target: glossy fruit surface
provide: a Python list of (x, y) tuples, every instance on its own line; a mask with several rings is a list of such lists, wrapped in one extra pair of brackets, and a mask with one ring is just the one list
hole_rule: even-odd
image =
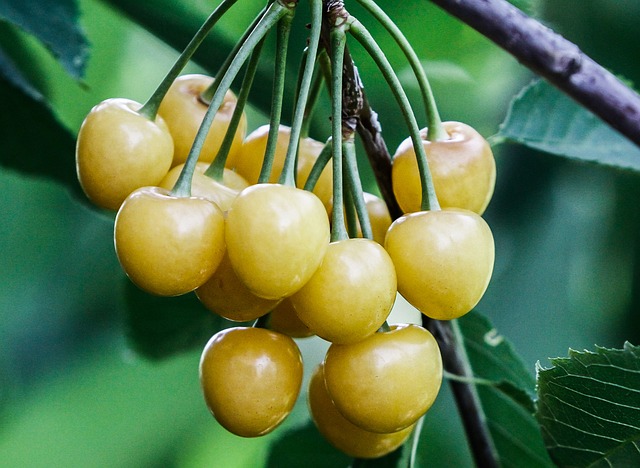
[(229, 320), (242, 322), (254, 320), (268, 313), (278, 304), (277, 300), (264, 299), (253, 294), (237, 276), (231, 265), (228, 255), (224, 255), (223, 259), (211, 278), (196, 290), (196, 294), (199, 300), (211, 311)]
[(351, 422), (361, 428), (371, 432), (386, 433), (397, 432), (413, 424), (431, 407), (438, 393), (442, 379), (442, 361), (437, 343), (429, 331), (416, 325), (397, 325), (391, 327), (391, 331), (377, 333), (360, 342), (346, 345), (331, 344), (325, 358), (325, 381), (328, 393), (341, 414)]
[(320, 432), (332, 445), (348, 455), (357, 458), (376, 458), (386, 455), (402, 445), (408, 438), (413, 430), (414, 424), (398, 432), (385, 434), (366, 431), (348, 421), (337, 409), (333, 403), (326, 389), (324, 378), (324, 367), (321, 363), (314, 371), (309, 383), (308, 394), (308, 404), (313, 421)]
[[(228, 166), (232, 167), (251, 184), (257, 183), (261, 170), (266, 148), (269, 129), (269, 125), (263, 125), (249, 134), (232, 162)], [(325, 144), (310, 138), (301, 138), (299, 144), (297, 177), (296, 186), (302, 189), (314, 164)], [(270, 184), (277, 182), (283, 167), (287, 150), (290, 140), (291, 128), (281, 125), (279, 129), (273, 165), (269, 180)], [(313, 191), (321, 200), (325, 206), (329, 206), (332, 198), (332, 166), (330, 161), (323, 171)]]
[[(209, 104), (203, 102), (199, 96), (213, 83), (213, 78), (205, 75), (193, 74), (191, 75), (184, 75), (176, 79), (164, 98), (159, 108), (159, 113), (164, 119), (174, 140), (175, 146), (173, 161), (174, 166), (185, 162)], [(210, 162), (215, 158), (222, 142), (235, 108), (236, 98), (232, 91), (227, 91), (222, 104), (218, 110), (208, 133), (199, 158), (200, 161)], [(244, 114), (235, 134), (228, 158), (232, 159), (241, 145), (246, 132), (246, 118)]]
[[(205, 198), (214, 202), (224, 211), (228, 210), (232, 202), (241, 190), (247, 187), (248, 183), (238, 174), (231, 170), (227, 169), (224, 170), (223, 183), (218, 182), (204, 174), (210, 164), (203, 162), (198, 162), (192, 178), (191, 191), (192, 196)], [(185, 164), (181, 164), (171, 169), (158, 185), (171, 191), (177, 181)]]
[(203, 350), (200, 362), (200, 380), (206, 404), (218, 422), (229, 431), (242, 437), (254, 437), (266, 434), (276, 428), (292, 410), (300, 389), (302, 380), (302, 359), (296, 343), (289, 337), (266, 329), (237, 327), (221, 331), (212, 337)]
[(97, 206), (116, 211), (128, 195), (136, 189), (144, 186), (157, 185), (167, 173), (171, 166), (174, 144), (166, 125), (161, 117), (152, 121), (138, 113), (141, 104), (127, 99), (117, 98), (103, 101), (92, 109), (83, 122), (78, 133), (75, 156), (78, 179), (87, 197)]
[(290, 298), (298, 316), (315, 334), (328, 341), (335, 343), (351, 343), (359, 341), (376, 332), (387, 318), (395, 301), (397, 290), (395, 269), (390, 257), (381, 245), (371, 240), (354, 238), (331, 243), (320, 266), (308, 282), (295, 294)]
[[(486, 140), (473, 128), (465, 124), (457, 122), (444, 122), (443, 126), (451, 139), (431, 142), (426, 139), (427, 128), (420, 131), (438, 200), (442, 208), (453, 207), (467, 209), (482, 215), (489, 203), (493, 194), (496, 176), (496, 166), (492, 151)], [(400, 206), (405, 213), (421, 211), (421, 188), (416, 157), (411, 140), (407, 138), (399, 146), (393, 158), (392, 175), (393, 190)]]
[(226, 240), (229, 256), (234, 269), (239, 277), (253, 293), (261, 297), (278, 300), (291, 295), (301, 288), (311, 277), (322, 261), (329, 242), (329, 222), (324, 206), (316, 196), (309, 192), (292, 187), (274, 184), (259, 184), (248, 187), (239, 194), (228, 211), (226, 225)]
[(313, 332), (299, 319), (291, 302), (290, 298), (285, 298), (270, 312), (268, 324), (268, 328), (294, 338), (305, 338), (313, 335)]
[(224, 219), (222, 211), (211, 201), (200, 198), (180, 198), (173, 196), (165, 189), (153, 187), (143, 187), (130, 195), (122, 205), (116, 217), (114, 239), (117, 256), (124, 270), (132, 281), (141, 288), (151, 293), (163, 296), (172, 296), (186, 293), (193, 290), (205, 282), (213, 273), (222, 259), (224, 252)]
[(490, 281), (494, 263), (494, 241), (490, 228), (480, 216), (470, 211), (455, 209), (419, 212), (402, 216), (393, 223), (388, 232), (384, 245), (395, 265), (398, 278), (398, 290), (408, 302), (429, 317), (442, 320), (447, 320), (459, 317), (467, 313), (480, 301)]

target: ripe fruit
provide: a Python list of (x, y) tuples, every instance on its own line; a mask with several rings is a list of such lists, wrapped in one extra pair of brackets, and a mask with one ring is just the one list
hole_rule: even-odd
[[(263, 125), (249, 134), (233, 160), (228, 162), (228, 167), (232, 167), (251, 184), (256, 184), (259, 178), (266, 149), (269, 125)], [(298, 188), (303, 188), (315, 161), (325, 145), (311, 138), (301, 138), (299, 144), (297, 174), (297, 180), (296, 184)], [(283, 167), (287, 150), (290, 140), (291, 127), (281, 125), (279, 129), (272, 171), (268, 182), (273, 183), (277, 182)], [(321, 200), (325, 206), (330, 206), (332, 197), (332, 166), (330, 161), (325, 167), (313, 191)]]
[(293, 338), (305, 338), (313, 335), (313, 332), (299, 319), (291, 302), (290, 298), (285, 298), (270, 312), (268, 322), (268, 328), (272, 330), (289, 336)]
[[(438, 200), (442, 208), (462, 208), (482, 214), (488, 205), (493, 194), (496, 176), (496, 166), (492, 151), (488, 143), (478, 132), (468, 125), (457, 122), (443, 122), (444, 127), (451, 138), (441, 141), (430, 141), (426, 140), (427, 128), (420, 131)], [(393, 158), (392, 175), (393, 190), (400, 206), (405, 213), (421, 211), (421, 187), (416, 157), (411, 139), (407, 138), (399, 146)]]
[[(192, 196), (205, 198), (214, 202), (224, 211), (228, 210), (232, 202), (241, 190), (247, 187), (248, 183), (238, 174), (228, 169), (224, 169), (223, 184), (203, 174), (207, 169), (210, 164), (203, 162), (198, 162), (192, 178), (191, 191)], [(185, 164), (181, 164), (171, 169), (158, 185), (161, 187), (172, 190)]]
[(313, 372), (308, 389), (308, 405), (313, 420), (320, 433), (334, 446), (348, 455), (357, 458), (376, 458), (384, 456), (401, 446), (408, 438), (413, 430), (414, 424), (397, 432), (384, 434), (367, 431), (351, 423), (339, 412), (333, 403), (326, 389), (324, 377), (324, 367), (321, 363)]
[(105, 100), (93, 108), (82, 123), (78, 135), (75, 154), (78, 179), (87, 197), (97, 206), (116, 211), (128, 195), (138, 188), (158, 184), (170, 168), (173, 155), (173, 141), (167, 127), (162, 118), (158, 117), (153, 121), (137, 112), (142, 106), (135, 101), (119, 98)]
[(173, 196), (165, 189), (154, 187), (143, 187), (130, 195), (123, 203), (115, 219), (114, 240), (117, 256), (125, 272), (136, 285), (151, 293), (163, 296), (173, 296), (186, 293), (193, 290), (205, 282), (213, 273), (222, 259), (224, 252), (224, 219), (222, 211), (211, 201), (197, 197), (181, 198)]
[(203, 350), (199, 367), (201, 384), (206, 404), (217, 421), (230, 432), (243, 437), (254, 437), (263, 435), (275, 429), (291, 411), (297, 398), (301, 386), (303, 365), (301, 355), (295, 342), (289, 337), (266, 329), (237, 327), (220, 331), (211, 338)]
[(211, 278), (196, 290), (196, 295), (207, 309), (229, 320), (242, 322), (254, 320), (268, 313), (278, 304), (277, 300), (264, 299), (253, 294), (237, 276), (232, 267), (229, 257), (225, 254), (220, 264)]
[[(213, 82), (213, 78), (205, 75), (192, 74), (182, 76), (176, 79), (165, 96), (159, 108), (159, 113), (166, 122), (175, 144), (173, 162), (174, 166), (185, 162), (199, 128), (209, 105), (201, 100), (200, 96)], [(235, 108), (236, 98), (232, 91), (227, 91), (210, 128), (199, 157), (200, 161), (211, 162), (217, 154), (222, 142)], [(242, 144), (243, 139), (246, 132), (246, 117), (243, 115), (236, 132), (228, 157), (232, 158)]]
[(360, 342), (346, 345), (332, 344), (327, 352), (324, 362), (326, 388), (337, 409), (350, 422), (367, 431), (381, 433), (397, 432), (412, 425), (431, 407), (438, 393), (442, 379), (442, 361), (436, 340), (429, 331), (418, 325), (394, 325), (389, 332), (379, 332)]
[(494, 242), (490, 228), (480, 216), (468, 210), (448, 209), (413, 213), (402, 216), (393, 223), (386, 236), (385, 247), (394, 263), (398, 279), (398, 290), (410, 303), (424, 314), (434, 319), (447, 320), (459, 317), (467, 313), (479, 302), (487, 287), (492, 273), (494, 261)]
[(227, 214), (226, 231), (225, 235), (229, 257), (238, 276), (254, 294), (264, 298), (277, 300), (292, 295), (306, 283), (318, 267), (324, 256), (330, 238), (328, 217), (320, 200), (312, 193), (289, 186), (273, 184), (257, 184), (244, 189), (234, 201)]
[(384, 323), (395, 301), (397, 291), (395, 270), (390, 257), (378, 243), (367, 239), (349, 239), (330, 243), (321, 265), (306, 284), (290, 298), (298, 316), (315, 334), (328, 341), (335, 343), (351, 343), (359, 341), (376, 332)]

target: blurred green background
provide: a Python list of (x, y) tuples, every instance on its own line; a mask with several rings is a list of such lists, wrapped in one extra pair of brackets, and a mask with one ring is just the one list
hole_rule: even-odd
[[(182, 467), (347, 466), (348, 460), (322, 444), (316, 447), (325, 457), (289, 458), (268, 448), (307, 419), (303, 400), (285, 426), (263, 439), (246, 441), (223, 432), (207, 412), (200, 393), (197, 371), (200, 349), (218, 323), (190, 299), (141, 302), (122, 274), (113, 250), (113, 216), (98, 212), (70, 190), (52, 179), (0, 169), (1, 208), (0, 243), (0, 466), (178, 466)], [(495, 235), (497, 261), (492, 283), (479, 308), (514, 345), (533, 374), (536, 361), (546, 366), (548, 357), (565, 355), (568, 348), (621, 347), (625, 340), (640, 343), (640, 202), (640, 179), (636, 174), (564, 160), (509, 144), (496, 147), (498, 178), (495, 196), (485, 216)], [(178, 55), (164, 40), (183, 45), (216, 1), (147, 2), (80, 0), (81, 24), (92, 46), (85, 78), (74, 81), (38, 42), (14, 27), (0, 23), (0, 41), (47, 99), (72, 138), (89, 109), (104, 98), (120, 96), (145, 101)], [(425, 62), (444, 119), (468, 122), (488, 137), (496, 132), (513, 96), (532, 76), (498, 48), (424, 0), (379, 2), (407, 35)], [(639, 81), (640, 4), (633, 0), (550, 0), (517, 2), (578, 45), (600, 63), (634, 83)], [(446, 386), (426, 420), (419, 459), (429, 466), (468, 466), (471, 462), (461, 442), (462, 432)], [(378, 113), (391, 151), (407, 134), (397, 108), (370, 61), (355, 44), (353, 49), (370, 101)], [(223, 48), (211, 42), (188, 71), (215, 70), (216, 52), (232, 43), (263, 2), (244, 0), (224, 19), (219, 34)], [(401, 75), (414, 102), (419, 94), (395, 48), (354, 2), (347, 2), (348, 9), (373, 31)], [(249, 117), (251, 129), (265, 121), (261, 99), (269, 93), (268, 83), (258, 83)], [(301, 341), (308, 371), (319, 360), (325, 345), (314, 339)], [(313, 134), (324, 140), (328, 130), (327, 102), (319, 108)], [(303, 45), (306, 11), (299, 12), (292, 44)], [(190, 325), (180, 337), (171, 334), (172, 320)], [(0, 113), (8, 120), (15, 110), (1, 102)], [(46, 159), (49, 148), (43, 145), (38, 156)], [(37, 126), (34, 122), (32, 139), (37, 148)], [(61, 167), (73, 160), (72, 148)], [(292, 74), (289, 92), (296, 81)]]

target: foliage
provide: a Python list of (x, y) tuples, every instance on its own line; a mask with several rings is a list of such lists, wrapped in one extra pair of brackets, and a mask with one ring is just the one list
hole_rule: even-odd
[[(347, 466), (352, 461), (323, 442), (306, 415), (305, 402), (299, 400), (293, 421), (265, 439), (246, 441), (227, 436), (206, 413), (197, 384), (197, 354), (210, 335), (229, 324), (204, 312), (192, 296), (160, 301), (133, 288), (120, 273), (111, 247), (113, 223), (109, 216), (87, 208), (78, 190), (73, 161), (74, 139), (82, 118), (97, 101), (116, 94), (144, 101), (212, 7), (184, 1), (7, 1), (0, 5), (0, 165), (0, 183), (4, 190), (0, 256), (4, 269), (0, 291), (0, 458), (10, 466), (149, 465), (204, 466), (217, 462), (227, 466)], [(478, 383), (476, 388), (503, 466), (594, 466), (638, 463), (638, 349), (623, 341), (640, 342), (637, 313), (640, 302), (640, 209), (638, 205), (639, 149), (543, 81), (527, 84), (508, 107), (510, 99), (531, 78), (501, 51), (424, 0), (408, 2), (379, 2), (413, 42), (431, 78), (444, 117), (471, 122), (485, 134), (494, 133), (505, 116), (494, 141), (518, 143), (497, 145), (499, 170), (497, 194), (486, 214), (496, 233), (498, 262), (492, 285), (477, 310), (459, 321), (464, 345)], [(613, 62), (607, 54), (617, 29), (587, 29), (595, 12), (576, 1), (570, 18), (546, 1), (514, 1), (550, 21), (614, 70), (619, 66), (629, 78), (638, 82), (640, 68), (618, 40)], [(471, 464), (451, 399), (445, 396), (430, 411), (417, 447), (416, 466), (442, 466), (460, 456), (459, 464)], [(189, 69), (214, 71), (263, 2), (254, 0), (237, 5), (204, 43)], [(360, 48), (352, 50), (390, 149), (406, 137), (398, 113), (374, 67)], [(261, 62), (251, 99), (250, 126), (264, 122), (270, 94), (271, 67)], [(597, 20), (618, 26), (640, 19), (639, 9), (627, 11), (614, 0), (602, 3)], [(381, 28), (369, 25), (394, 66), (402, 71), (405, 63)], [(378, 461), (356, 462), (353, 466), (400, 466), (409, 458), (407, 447)], [(291, 54), (284, 115), (290, 116), (298, 55)], [(309, 370), (322, 354), (322, 342), (300, 340)], [(566, 347), (594, 349), (551, 360), (551, 368), (538, 367), (537, 382), (531, 362), (564, 353)], [(303, 24), (294, 24), (292, 43), (303, 44), (307, 34)], [(400, 74), (413, 102), (418, 102), (417, 89), (406, 72)], [(316, 119), (313, 131), (325, 136), (329, 122)], [(369, 19), (354, 1), (349, 10), (364, 21)], [(364, 171), (365, 185), (372, 186), (371, 173)], [(267, 42), (266, 54), (274, 52), (274, 42)]]

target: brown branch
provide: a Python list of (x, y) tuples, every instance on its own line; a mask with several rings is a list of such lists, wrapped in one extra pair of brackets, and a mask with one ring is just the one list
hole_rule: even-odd
[(624, 84), (612, 74), (581, 51), (577, 46), (530, 17), (505, 0), (430, 0), (435, 4), (472, 27), (511, 54), (523, 64), (570, 96), (639, 146), (640, 146), (640, 96)]

